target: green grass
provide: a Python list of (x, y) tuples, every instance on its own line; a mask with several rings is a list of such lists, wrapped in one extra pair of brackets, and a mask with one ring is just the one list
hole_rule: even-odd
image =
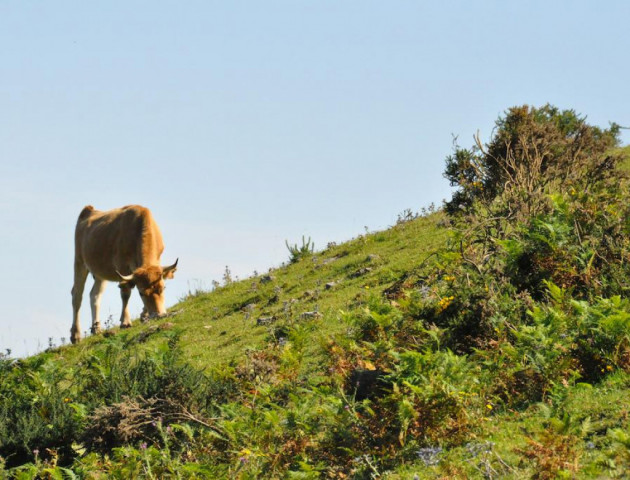
[[(302, 313), (317, 310), (323, 315), (320, 327), (314, 334), (312, 345), (316, 346), (320, 340), (345, 328), (339, 320), (339, 312), (361, 305), (371, 294), (378, 295), (395, 281), (423, 264), (435, 252), (445, 245), (449, 229), (439, 226), (446, 218), (441, 212), (432, 215), (399, 224), (387, 230), (362, 235), (346, 243), (315, 252), (313, 256), (268, 272), (220, 287), (214, 291), (190, 295), (169, 309), (176, 314), (166, 319), (143, 324), (136, 320), (129, 331), (112, 328), (106, 335), (120, 335), (131, 340), (149, 335), (144, 342), (149, 350), (162, 340), (171, 327), (182, 330), (182, 346), (191, 363), (200, 367), (211, 367), (222, 363), (238, 362), (246, 350), (262, 345), (270, 335), (270, 326), (256, 325), (260, 317), (275, 317), (274, 324), (299, 317)], [(77, 346), (61, 347), (46, 355), (70, 364), (78, 362), (103, 340), (102, 334), (87, 339)], [(630, 145), (618, 149), (625, 157), (623, 168), (630, 172)], [(326, 288), (326, 283), (335, 282), (333, 288)], [(370, 270), (359, 276), (360, 269)], [(154, 329), (165, 325), (168, 329)]]
[[(193, 365), (204, 368), (226, 363), (237, 363), (248, 349), (259, 347), (265, 343), (274, 327), (288, 321), (298, 321), (305, 312), (319, 311), (322, 315), (318, 329), (313, 333), (311, 353), (315, 352), (321, 340), (345, 327), (339, 320), (340, 312), (360, 305), (371, 295), (378, 295), (401, 276), (426, 262), (433, 253), (443, 246), (448, 232), (446, 228), (438, 226), (445, 218), (440, 213), (397, 225), (388, 230), (362, 235), (346, 243), (315, 252), (313, 256), (257, 276), (234, 282), (210, 292), (191, 295), (169, 309), (176, 314), (168, 318), (143, 324), (136, 320), (130, 330), (111, 329), (105, 335), (119, 335), (130, 341), (149, 335), (143, 343), (150, 349), (160, 342), (172, 328), (182, 330), (181, 343), (186, 356)], [(63, 362), (77, 363), (104, 339), (102, 334), (88, 338), (77, 346), (61, 347), (47, 354)], [(257, 325), (258, 318), (275, 318), (270, 325)], [(331, 289), (325, 286), (334, 281)], [(165, 324), (168, 328), (160, 331)]]
[[(433, 261), (433, 254), (444, 246), (449, 233), (443, 214), (439, 213), (397, 225), (387, 230), (360, 236), (346, 243), (328, 248), (298, 262), (218, 288), (214, 291), (190, 295), (171, 308), (172, 317), (143, 324), (138, 321), (128, 330), (113, 329), (106, 333), (88, 338), (79, 345), (61, 347), (25, 361), (45, 361), (62, 369), (84, 361), (109, 342), (112, 335), (122, 342), (153, 352), (175, 331), (180, 332), (180, 345), (187, 361), (196, 367), (210, 371), (215, 367), (236, 366), (244, 361), (249, 350), (265, 347), (283, 325), (299, 324), (302, 313), (316, 311), (323, 315), (315, 320), (316, 327), (311, 329), (301, 369), (303, 375), (315, 378), (327, 374), (321, 370), (324, 342), (349, 327), (342, 319), (342, 312), (361, 310), (371, 298), (378, 297), (398, 280), (417, 275), (426, 263)], [(597, 386), (579, 385), (563, 390), (563, 397), (556, 402), (532, 405), (522, 410), (502, 409), (490, 410), (474, 428), (469, 443), (439, 452), (437, 465), (428, 465), (421, 459), (382, 473), (384, 478), (403, 479), (417, 477), (421, 479), (448, 478), (526, 478), (545, 478), (546, 466), (569, 452), (576, 458), (575, 465), (554, 466), (551, 470), (571, 478), (601, 478), (601, 464), (616, 456), (609, 433), (614, 428), (628, 428), (630, 413), (630, 375), (620, 372)], [(257, 325), (258, 318), (275, 318), (270, 325)], [(334, 281), (331, 289), (325, 286)]]
[[(610, 367), (601, 380), (588, 385), (561, 376), (538, 401), (518, 403), (494, 395), (490, 379), (502, 378), (482, 361), (492, 357), (493, 343), (485, 345), (487, 356), (475, 355), (474, 347), (458, 355), (439, 348), (439, 331), (423, 323), (432, 301), (439, 302), (465, 293), (450, 291), (448, 261), (438, 270), (426, 267), (444, 259), (434, 254), (445, 249), (450, 233), (445, 215), (440, 212), (393, 226), (305, 256), (282, 267), (205, 292), (191, 294), (172, 307), (168, 318), (141, 323), (137, 319), (129, 330), (116, 328), (84, 340), (78, 345), (60, 347), (21, 361), (35, 370), (28, 374), (28, 388), (7, 383), (27, 405), (54, 390), (50, 384), (51, 372), (58, 371), (59, 395), (75, 387), (83, 369), (90, 369), (91, 378), (106, 380), (115, 373), (119, 386), (125, 384), (125, 351), (131, 352), (130, 363), (148, 360), (148, 366), (133, 365), (134, 376), (146, 368), (167, 384), (163, 387), (201, 405), (206, 394), (211, 404), (204, 413), (219, 421), (220, 433), (200, 429), (193, 435), (180, 425), (179, 437), (169, 446), (162, 429), (147, 449), (134, 442), (104, 454), (95, 452), (74, 459), (73, 471), (88, 478), (174, 478), (184, 471), (182, 478), (268, 478), (264, 469), (272, 465), (280, 479), (290, 472), (297, 478), (318, 478), (329, 430), (340, 432), (333, 446), (348, 457), (343, 465), (357, 478), (388, 478), (392, 479), (483, 478), (624, 478), (630, 471), (630, 374), (621, 367)], [(380, 405), (377, 399), (356, 400), (344, 388), (344, 375), (359, 367), (370, 372), (376, 365), (397, 382)], [(379, 412), (396, 422), (423, 404), (439, 413), (418, 417), (427, 422), (416, 438), (391, 437), (379, 425)], [(426, 354), (426, 371), (401, 374), (399, 356), (411, 353), (419, 358)], [(155, 352), (169, 352), (165, 345), (175, 337), (184, 365), (160, 361)], [(357, 460), (352, 452), (372, 451), (369, 436), (375, 433), (391, 443), (371, 459), (366, 455)], [(187, 366), (206, 372), (208, 383), (202, 392), (187, 391), (196, 377)], [(432, 290), (432, 300), (413, 300), (424, 274)], [(394, 301), (384, 296), (384, 291), (400, 284), (407, 293)], [(619, 149), (626, 157), (622, 167), (630, 171), (630, 146)], [(94, 398), (68, 400), (70, 404), (94, 405)], [(364, 446), (347, 446), (343, 434), (363, 442)], [(377, 456), (404, 459), (397, 464), (377, 462)], [(53, 469), (50, 458), (34, 467), (41, 476), (45, 465)], [(293, 447), (300, 455), (300, 464), (289, 464)], [(258, 360), (264, 369), (249, 371), (243, 367)], [(433, 392), (412, 392), (413, 381)], [(190, 375), (190, 382), (172, 383), (177, 375)], [(277, 348), (280, 338), (291, 336), (287, 348)], [(119, 349), (110, 364), (106, 353), (109, 348)], [(247, 458), (247, 474), (241, 473), (240, 458)], [(471, 298), (485, 298), (481, 284)], [(567, 348), (559, 335), (553, 349)], [(469, 374), (472, 381), (460, 389), (453, 381), (465, 383)], [(426, 347), (434, 334), (438, 347)], [(160, 376), (168, 366), (177, 374)], [(38, 414), (47, 419), (50, 412), (40, 409)], [(272, 366), (272, 373), (265, 377), (264, 368)], [(367, 332), (364, 338), (356, 333), (363, 327)], [(503, 337), (501, 348), (512, 348)], [(312, 447), (299, 445), (299, 441), (312, 442)], [(463, 275), (458, 287), (466, 289)], [(448, 422), (460, 424), (449, 431)], [(311, 453), (320, 460), (309, 463)], [(414, 344), (416, 333), (424, 338)], [(448, 414), (439, 418), (440, 407)]]

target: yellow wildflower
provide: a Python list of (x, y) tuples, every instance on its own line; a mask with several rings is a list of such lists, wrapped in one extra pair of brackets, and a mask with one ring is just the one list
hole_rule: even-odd
[(454, 295), (449, 297), (442, 297), (438, 303), (438, 311), (441, 312), (448, 308), (454, 299)]

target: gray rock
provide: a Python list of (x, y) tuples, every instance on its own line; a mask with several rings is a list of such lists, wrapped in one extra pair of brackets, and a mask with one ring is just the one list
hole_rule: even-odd
[(268, 317), (259, 317), (256, 322), (258, 326), (269, 325), (275, 321), (275, 318), (272, 316)]
[(364, 275), (372, 271), (372, 268), (370, 267), (365, 267), (358, 270), (350, 275), (351, 278), (356, 278)]

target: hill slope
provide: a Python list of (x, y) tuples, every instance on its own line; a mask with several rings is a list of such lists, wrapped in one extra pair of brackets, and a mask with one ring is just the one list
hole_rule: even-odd
[[(379, 294), (395, 280), (426, 262), (427, 258), (444, 245), (449, 230), (437, 225), (444, 220), (443, 214), (436, 214), (403, 222), (385, 231), (366, 234), (341, 245), (333, 245), (304, 259), (253, 277), (223, 285), (210, 292), (200, 291), (191, 293), (170, 309), (170, 318), (145, 325), (134, 323), (134, 328), (127, 332), (116, 327), (109, 330), (107, 335), (119, 335), (126, 341), (133, 342), (135, 338), (142, 338), (142, 342), (150, 349), (163, 340), (171, 325), (181, 330), (180, 344), (183, 353), (195, 367), (206, 368), (220, 364), (237, 362), (247, 349), (260, 347), (266, 343), (270, 330), (287, 321), (316, 312), (322, 316), (314, 337), (324, 338), (344, 327), (339, 322), (340, 311), (364, 304), (367, 297)], [(76, 347), (62, 347), (55, 352), (59, 359), (65, 359), (71, 363), (77, 362), (102, 342), (102, 337), (90, 337)], [(311, 343), (319, 344), (316, 338)]]
[[(497, 399), (475, 398), (479, 389), (465, 380), (452, 358), (433, 359), (444, 364), (437, 371), (429, 367), (432, 387), (459, 401), (468, 395), (475, 400), (450, 409), (439, 422), (461, 422), (465, 433), (441, 428), (421, 442), (395, 438), (381, 447), (385, 456), (398, 449), (410, 450), (406, 460), (380, 464), (374, 454), (356, 456), (346, 468), (330, 469), (322, 459), (310, 466), (302, 451), (328, 430), (338, 428), (337, 435), (351, 435), (369, 409), (369, 396), (357, 400), (353, 392), (326, 388), (330, 355), (339, 355), (339, 369), (360, 367), (371, 388), (376, 388), (369, 378), (374, 361), (344, 354), (329, 345), (333, 337), (357, 326), (355, 317), (368, 308), (384, 315), (375, 319), (387, 326), (388, 307), (379, 303), (385, 289), (395, 292), (401, 284), (413, 285), (446, 242), (449, 230), (441, 212), (402, 223), (382, 232), (371, 233), (270, 272), (221, 287), (212, 292), (194, 293), (172, 308), (172, 316), (123, 331), (114, 328), (102, 336), (91, 337), (79, 345), (58, 348), (13, 365), (10, 375), (44, 398), (32, 414), (43, 415), (45, 426), (52, 425), (62, 434), (54, 440), (39, 432), (36, 423), (21, 426), (33, 434), (18, 463), (30, 459), (34, 462), (18, 469), (30, 479), (47, 471), (87, 478), (170, 478), (247, 478), (284, 476), (287, 470), (303, 471), (298, 478), (341, 477), (368, 478), (377, 472), (391, 478), (473, 478), (477, 477), (530, 478), (543, 471), (577, 471), (590, 478), (585, 463), (595, 476), (616, 471), (598, 466), (625, 459), (624, 432), (629, 430), (630, 375), (620, 370), (595, 386), (575, 383), (551, 403), (524, 405), (518, 408), (502, 408)], [(186, 399), (191, 409), (175, 414), (170, 407), (130, 401), (132, 395)], [(75, 434), (69, 424), (74, 420), (42, 414), (41, 410), (51, 408), (56, 396), (68, 412), (88, 434)], [(223, 410), (205, 406), (227, 421), (220, 426), (199, 413), (201, 404), (226, 401)], [(111, 408), (86, 417), (101, 395)], [(6, 399), (14, 385), (6, 376), (1, 389)], [(254, 417), (244, 418), (233, 402), (238, 403)], [(356, 344), (342, 342), (335, 345), (352, 351)], [(215, 444), (205, 453), (199, 443)], [(361, 451), (358, 445), (347, 444), (344, 449)], [(462, 416), (471, 415), (475, 424), (468, 424)], [(461, 381), (452, 387), (439, 382)], [(280, 463), (269, 465), (275, 455)], [(454, 437), (438, 439), (447, 432)], [(219, 458), (216, 449), (226, 449)], [(72, 441), (65, 451), (62, 443)], [(292, 455), (301, 460), (291, 464)]]
[[(525, 198), (527, 208), (542, 206), (538, 213), (511, 222), (493, 214), (505, 205), (493, 197), (467, 217), (448, 217), (442, 212), (404, 220), (386, 231), (366, 234), (342, 245), (333, 245), (278, 269), (205, 292), (194, 292), (171, 309), (171, 317), (106, 333), (17, 362), (0, 358), (0, 470), (4, 476), (23, 478), (603, 478), (627, 476), (630, 466), (630, 305), (627, 299), (630, 217), (621, 182), (574, 188), (587, 179), (576, 177), (573, 184), (540, 196), (540, 206)], [(471, 181), (472, 193), (485, 191)]]
[[(96, 382), (108, 384), (105, 403), (114, 404), (144, 388), (123, 377), (127, 375), (155, 375), (155, 370), (144, 369), (143, 362), (164, 363), (171, 352), (167, 344), (177, 344), (177, 361), (184, 359), (186, 365), (211, 377), (229, 372), (247, 376), (243, 371), (257, 361), (256, 352), (277, 351), (281, 344), (285, 350), (300, 342), (300, 358), (293, 367), (297, 376), (316, 380), (327, 376), (325, 343), (338, 334), (343, 334), (350, 326), (344, 312), (361, 310), (399, 280), (416, 275), (445, 243), (448, 233), (443, 213), (433, 213), (421, 218), (411, 215), (386, 231), (365, 234), (342, 245), (329, 245), (325, 250), (263, 274), (221, 286), (210, 292), (193, 292), (170, 309), (169, 318), (142, 323), (136, 320), (132, 329), (109, 328), (104, 334), (89, 337), (79, 344), (59, 347), (16, 363), (5, 360), (4, 370), (10, 372), (1, 387), (7, 399), (14, 395), (13, 383), (36, 377), (35, 382), (28, 382), (28, 389), (46, 394), (53, 403), (58, 396), (78, 421), (74, 428), (67, 427), (73, 420), (61, 419), (65, 427), (81, 429), (92, 420), (86, 417), (100, 402), (93, 397)], [(60, 428), (52, 418), (42, 418), (41, 431), (21, 432), (22, 439), (6, 432), (5, 447), (21, 453), (8, 457), (9, 466), (33, 458), (32, 451), (37, 449), (39, 462), (51, 463), (51, 457), (45, 453), (48, 442), (65, 463), (77, 452), (61, 444), (75, 433), (62, 432), (57, 438), (45, 435), (48, 424)], [(303, 339), (291, 338), (301, 328)], [(131, 373), (125, 369), (132, 364), (139, 370)], [(104, 468), (100, 460), (92, 467), (98, 470)], [(118, 443), (103, 442), (107, 450)], [(144, 434), (134, 437), (136, 447)], [(59, 390), (50, 388), (51, 377)], [(14, 420), (5, 417), (5, 426)], [(12, 435), (17, 442), (7, 441)]]

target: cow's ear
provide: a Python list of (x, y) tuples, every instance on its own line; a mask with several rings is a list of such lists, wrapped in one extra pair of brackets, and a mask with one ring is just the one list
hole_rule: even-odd
[(163, 279), (170, 279), (174, 278), (174, 274), (176, 270), (176, 268), (168, 271), (164, 271), (163, 274)]
[(163, 279), (170, 279), (174, 278), (174, 273), (177, 269), (178, 259), (177, 259), (174, 264), (171, 265), (166, 267), (163, 267), (163, 270), (162, 275)]

